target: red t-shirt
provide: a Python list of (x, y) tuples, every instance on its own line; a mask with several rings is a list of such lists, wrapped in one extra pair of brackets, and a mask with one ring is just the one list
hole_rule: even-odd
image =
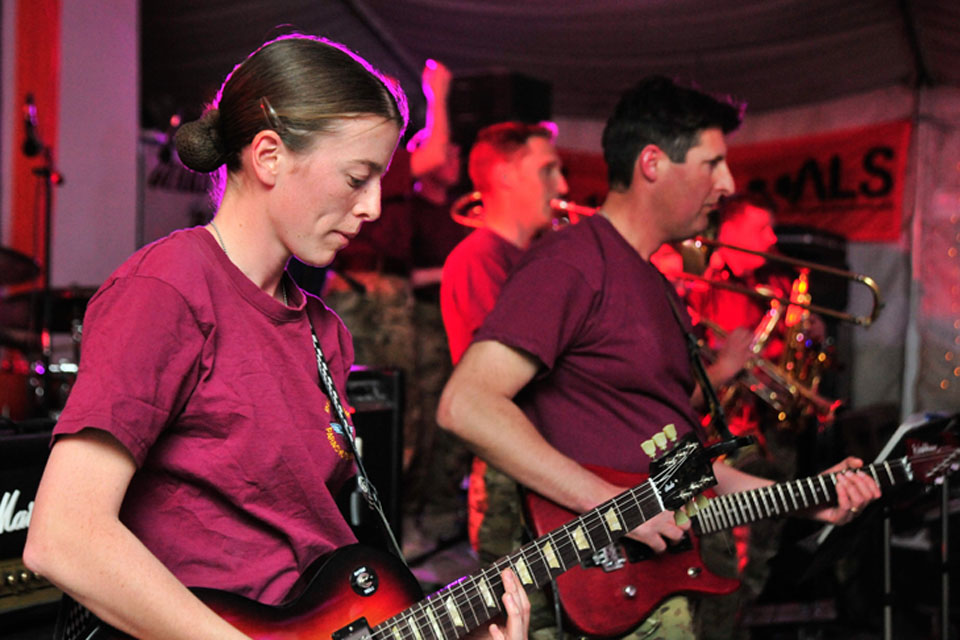
[(129, 450), (138, 466), (121, 508), (121, 519), (185, 585), (219, 588), (273, 604), (282, 599), (302, 571), (319, 556), (355, 540), (333, 497), (353, 471), (352, 457), (325, 393), (320, 387), (308, 316), (309, 312), (341, 396), (353, 354), (349, 333), (337, 317), (316, 298), (307, 297), (285, 276), (291, 308), (264, 293), (231, 262), (205, 228), (179, 231), (138, 251), (107, 280), (89, 304), (85, 318), (80, 373), (54, 433), (54, 438), (90, 427), (109, 431)]
[(501, 290), (498, 302), (476, 335), (474, 341), (495, 340), (533, 355), (542, 365), (542, 371), (518, 395), (516, 401), (552, 445), (574, 460), (634, 472), (647, 472), (648, 461), (639, 444), (668, 423), (674, 423), (681, 435), (698, 426), (690, 401), (694, 383), (683, 334), (664, 296), (675, 294), (656, 269), (642, 258), (603, 216), (597, 215), (544, 237), (523, 255)]
[(455, 365), (470, 344), (474, 334), (496, 302), (502, 286), (513, 266), (523, 254), (522, 250), (488, 229), (481, 228), (474, 231), (456, 246), (447, 258), (443, 269), (441, 285), (441, 310), (452, 360)]

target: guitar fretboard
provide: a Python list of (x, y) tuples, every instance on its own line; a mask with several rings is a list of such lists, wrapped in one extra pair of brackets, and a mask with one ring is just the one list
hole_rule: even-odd
[(671, 463), (665, 465), (665, 471), (624, 492), (498, 561), (477, 574), (462, 579), (438, 591), (416, 605), (376, 626), (370, 633), (377, 640), (456, 640), (502, 613), (503, 584), (500, 573), (510, 567), (528, 592), (546, 585), (550, 580), (585, 560), (666, 509), (665, 502), (675, 508), (674, 502), (682, 503), (715, 482), (708, 463), (691, 474), (691, 460), (701, 458), (702, 449), (693, 437), (681, 439), (669, 456)]
[(511, 567), (527, 592), (542, 587), (555, 577), (573, 567), (663, 510), (663, 505), (651, 479), (647, 482), (625, 492), (554, 531), (530, 543), (475, 575), (464, 578), (438, 591), (416, 605), (376, 626), (372, 631), (373, 638), (383, 640), (451, 640), (462, 637), (502, 612), (501, 598), (504, 591), (500, 572)]
[[(805, 478), (713, 498), (692, 517), (692, 529), (697, 534), (714, 532), (753, 522), (770, 517), (783, 515), (826, 504), (836, 500), (836, 485), (837, 473), (829, 473)], [(912, 471), (908, 461), (905, 457), (863, 467), (862, 471), (871, 475), (881, 489), (912, 479)]]

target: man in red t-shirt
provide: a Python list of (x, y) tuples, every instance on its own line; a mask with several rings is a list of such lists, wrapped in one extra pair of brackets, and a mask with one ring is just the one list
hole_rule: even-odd
[[(554, 146), (555, 130), (549, 125), (506, 122), (489, 126), (479, 132), (469, 157), (470, 177), (483, 202), (483, 225), (458, 244), (445, 261), (441, 283), (441, 308), (452, 360), (457, 363), (486, 316), (490, 312), (511, 269), (537, 234), (549, 226), (552, 218), (551, 200), (566, 192), (567, 186), (562, 174), (560, 159)], [(519, 540), (521, 529), (516, 485), (510, 478), (488, 467), (482, 459), (475, 457), (468, 492), (470, 540), (486, 563), (508, 554)], [(487, 506), (492, 503), (505, 505), (497, 514), (487, 517)], [(490, 499), (491, 493), (503, 498)]]

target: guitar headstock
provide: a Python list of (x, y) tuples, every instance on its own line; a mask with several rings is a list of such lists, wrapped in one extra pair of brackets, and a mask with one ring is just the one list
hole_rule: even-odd
[(914, 479), (927, 483), (941, 483), (944, 476), (948, 475), (960, 469), (960, 448), (947, 444), (937, 444), (916, 440), (907, 440), (908, 461), (913, 474)]
[(665, 509), (676, 510), (693, 499), (704, 490), (716, 484), (711, 462), (697, 438), (691, 433), (678, 440), (675, 425), (669, 424), (652, 438), (641, 445), (644, 451), (653, 458), (650, 464), (650, 478), (656, 487)]

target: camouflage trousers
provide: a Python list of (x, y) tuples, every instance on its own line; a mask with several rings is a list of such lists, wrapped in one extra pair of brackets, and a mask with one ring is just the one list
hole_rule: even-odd
[[(526, 538), (522, 517), (522, 508), (517, 485), (510, 477), (475, 457), (469, 489), (470, 525), (471, 541), (477, 550), (482, 565), (486, 566), (521, 546)], [(623, 637), (629, 640), (697, 640), (692, 605), (685, 596), (675, 596), (667, 599), (655, 608), (637, 629)], [(573, 639), (577, 636), (566, 631), (558, 636), (556, 614), (551, 600), (542, 590), (529, 594), (531, 605), (530, 638), (537, 640)]]
[(413, 376), (410, 385), (410, 401), (407, 406), (417, 406), (418, 424), (406, 481), (409, 497), (407, 504), (408, 513), (419, 512), (427, 516), (442, 514), (455, 518), (449, 525), (456, 527), (457, 531), (437, 532), (440, 539), (461, 533), (466, 520), (466, 510), (463, 483), (469, 469), (471, 454), (464, 444), (455, 436), (438, 426), (435, 418), (440, 395), (453, 369), (438, 301), (419, 301), (414, 302), (413, 317), (415, 347)]
[[(769, 519), (700, 537), (701, 556), (708, 569), (720, 575), (739, 579), (742, 585), (735, 593), (703, 598), (698, 608), (703, 630), (702, 640), (748, 640), (751, 636), (750, 631), (739, 624), (743, 608), (755, 601), (763, 591), (770, 575), (770, 562), (779, 551), (781, 535), (786, 522), (782, 519)], [(740, 450), (727, 462), (737, 469), (779, 482), (791, 479), (796, 474), (796, 432), (773, 427), (766, 430), (763, 449), (755, 445)]]
[[(397, 368), (404, 372), (404, 508), (405, 512), (416, 514), (423, 512), (451, 514), (454, 521), (464, 521), (465, 506), (461, 486), (469, 466), (470, 454), (458, 439), (437, 426), (435, 416), (440, 394), (452, 370), (439, 303), (415, 300), (409, 279), (397, 275), (350, 271), (349, 276), (366, 288), (361, 293), (335, 273), (327, 281), (324, 300), (343, 320), (353, 335), (355, 360), (358, 364)], [(460, 525), (455, 522), (440, 537), (459, 529)]]
[[(326, 282), (323, 301), (340, 316), (352, 334), (356, 363), (365, 366), (398, 368), (404, 372), (404, 398), (411, 396), (410, 382), (415, 363), (415, 356), (412, 290), (408, 279), (397, 275), (368, 271), (351, 271), (348, 276), (365, 287), (365, 291), (357, 291), (338, 274), (332, 273)], [(407, 401), (403, 419), (405, 444), (415, 442), (420, 416), (416, 409)]]

